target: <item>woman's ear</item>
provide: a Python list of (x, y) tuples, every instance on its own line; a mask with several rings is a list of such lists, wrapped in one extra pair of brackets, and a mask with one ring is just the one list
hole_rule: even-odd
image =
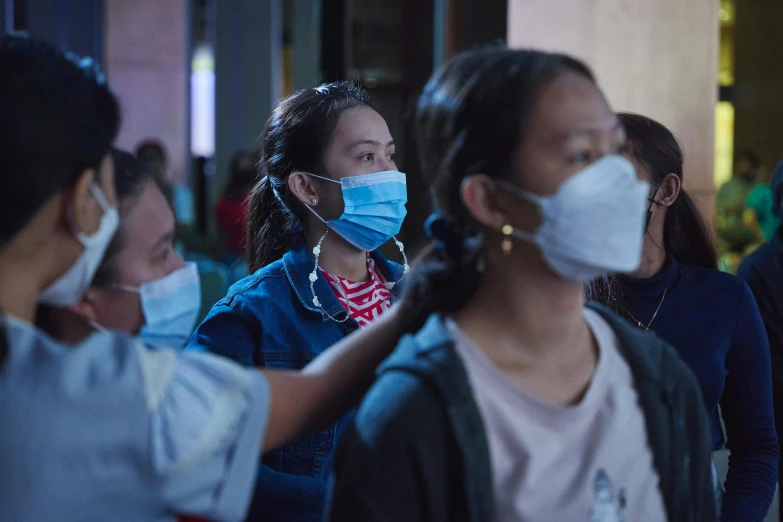
[(96, 292), (100, 291), (93, 288), (89, 288), (78, 302), (65, 308), (88, 321), (97, 322), (98, 318), (97, 310), (98, 308), (98, 304), (96, 300)]
[(312, 207), (317, 206), (321, 199), (318, 194), (318, 188), (313, 178), (300, 172), (294, 172), (289, 178), (288, 183), (289, 191), (301, 202)]
[(681, 180), (675, 173), (668, 173), (661, 183), (654, 197), (654, 201), (661, 206), (670, 207), (676, 200), (681, 189)]
[(92, 191), (92, 185), (97, 182), (95, 169), (85, 169), (78, 179), (76, 183), (69, 192), (70, 204), (66, 205), (70, 214), (71, 224), (78, 230), (89, 236), (98, 230), (104, 211), (100, 204), (97, 200)]
[(484, 174), (476, 174), (466, 177), (462, 182), (460, 188), (461, 199), (469, 212), (479, 223), (490, 229), (500, 230), (507, 223), (506, 212), (497, 187), (490, 177)]

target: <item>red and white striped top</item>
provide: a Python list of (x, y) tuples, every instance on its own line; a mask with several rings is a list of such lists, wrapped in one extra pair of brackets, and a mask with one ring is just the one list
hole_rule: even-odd
[[(364, 327), (377, 318), (391, 306), (391, 293), (385, 286), (385, 282), (372, 257), (368, 256), (367, 266), (371, 276), (369, 281), (361, 282), (354, 282), (344, 278), (323, 272), (325, 277), (339, 301), (349, 312), (353, 319), (357, 321), (360, 327)], [(345, 298), (350, 302), (350, 308)]]

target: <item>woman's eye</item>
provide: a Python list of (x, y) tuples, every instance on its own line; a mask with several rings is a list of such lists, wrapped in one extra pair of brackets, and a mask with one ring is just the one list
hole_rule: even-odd
[(170, 253), (173, 249), (173, 244), (163, 250), (160, 257), (162, 263), (163, 262), (164, 263), (168, 261)]
[(622, 144), (621, 144), (616, 147), (614, 153), (617, 155), (622, 155), (626, 153), (628, 147), (627, 142)]
[(374, 155), (371, 153), (367, 153), (369, 154), (362, 155), (360, 159), (363, 161), (373, 161)]
[(394, 163), (396, 163), (396, 154), (392, 154), (389, 156), (389, 160)]
[(586, 152), (580, 152), (571, 156), (570, 161), (574, 164), (584, 164), (589, 162), (591, 158), (591, 153), (584, 151)]

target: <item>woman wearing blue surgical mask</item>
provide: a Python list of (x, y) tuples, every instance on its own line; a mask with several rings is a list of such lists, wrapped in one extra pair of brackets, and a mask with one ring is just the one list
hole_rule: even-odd
[(402, 306), (418, 333), (405, 337), (379, 370), (379, 377), (355, 415), (354, 425), (336, 454), (331, 520), (404, 522), (619, 521), (715, 522), (707, 423), (697, 383), (669, 345), (634, 328), (606, 309), (584, 305), (583, 283), (605, 272), (632, 272), (639, 267), (648, 184), (637, 179), (632, 164), (620, 155), (625, 150), (625, 133), (585, 65), (567, 56), (531, 51), (488, 48), (459, 55), (433, 75), (418, 102), (414, 126), (423, 172), (429, 176), (439, 214), (428, 222), (433, 245), (413, 271)]
[(143, 342), (151, 347), (183, 348), (193, 330), (200, 307), (200, 283), (196, 267), (185, 263), (173, 247), (176, 221), (172, 212), (155, 180), (153, 173), (130, 153), (114, 149), (112, 154), (119, 221), (118, 229), (108, 246), (90, 287), (77, 303), (66, 308), (42, 307), (39, 311), (39, 323), (56, 338), (62, 342), (79, 343), (95, 329), (112, 330), (136, 336)]
[[(249, 369), (210, 354), (149, 349), (133, 337), (109, 331), (96, 331), (80, 342), (60, 343), (33, 324), (39, 303), (62, 308), (81, 303), (117, 230), (119, 221), (111, 149), (119, 127), (119, 104), (89, 59), (68, 58), (45, 41), (2, 35), (0, 43), (0, 329), (0, 520), (49, 521), (169, 521), (175, 513), (187, 513), (213, 520), (243, 521), (255, 480), (260, 454), (298, 435), (324, 428), (346, 413), (372, 380), (374, 367), (388, 354), (401, 329), (395, 307), (369, 327), (322, 354), (302, 372)], [(127, 280), (128, 293), (139, 292), (146, 326), (145, 295), (160, 297), (177, 284), (152, 284), (172, 277), (180, 268), (150, 283)]]
[[(235, 284), (197, 329), (187, 348), (222, 354), (250, 367), (300, 369), (327, 347), (383, 314), (396, 298), (408, 267), (387, 261), (376, 249), (388, 241), (394, 241), (405, 260), (402, 243), (395, 239), (405, 216), (406, 192), (405, 175), (396, 170), (394, 141), (383, 118), (372, 106), (365, 91), (351, 83), (336, 83), (303, 90), (282, 101), (267, 123), (262, 138), (260, 180), (249, 197), (248, 250), (250, 276)], [(250, 519), (266, 518), (281, 521), (320, 521), (333, 451), (348, 422), (348, 416), (330, 428), (293, 441), (264, 456)]]

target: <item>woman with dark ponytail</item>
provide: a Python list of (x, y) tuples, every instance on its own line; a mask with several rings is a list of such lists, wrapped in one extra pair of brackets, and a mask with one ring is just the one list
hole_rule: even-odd
[[(353, 331), (374, 321), (396, 301), (407, 268), (388, 261), (375, 249), (393, 239), (405, 260), (402, 243), (395, 237), (405, 216), (407, 199), (405, 174), (396, 171), (394, 143), (384, 119), (373, 107), (366, 92), (356, 85), (345, 81), (303, 90), (282, 101), (268, 120), (261, 141), (260, 179), (248, 198), (247, 240), (250, 276), (234, 285), (225, 299), (216, 304), (192, 338), (189, 347), (221, 354), (248, 366), (299, 369), (318, 354)], [(325, 430), (287, 444), (264, 457), (250, 519), (304, 522), (321, 520), (330, 466), (335, 445), (349, 421), (348, 417)]]
[(102, 328), (70, 343), (58, 342), (33, 324), (39, 304), (62, 308), (77, 305), (88, 290), (118, 227), (117, 193), (110, 152), (120, 123), (118, 103), (92, 60), (69, 57), (42, 40), (0, 35), (0, 342), (0, 520), (33, 522), (66, 521), (173, 521), (175, 513), (191, 513), (211, 520), (241, 521), (250, 500), (260, 454), (292, 438), (328, 426), (345, 414), (369, 386), (376, 366), (390, 351), (401, 330), (395, 307), (371, 326), (318, 357), (303, 372), (248, 369), (210, 354), (148, 348), (141, 340)]
[[(748, 286), (739, 278), (718, 271), (715, 249), (709, 230), (691, 198), (683, 188), (683, 152), (674, 135), (666, 127), (646, 117), (633, 114), (619, 114), (628, 138), (627, 158), (634, 164), (639, 178), (651, 184), (641, 266), (633, 274), (607, 277), (587, 285), (587, 297), (614, 309), (634, 325), (671, 343), (698, 378), (710, 420), (713, 450), (729, 447), (731, 455), (722, 503), (722, 521), (761, 522), (765, 517), (775, 492), (779, 452), (772, 405), (771, 365), (768, 341), (756, 302)], [(721, 413), (726, 427), (725, 437), (721, 423)]]
[(381, 369), (335, 459), (335, 480), (329, 516), (335, 521), (440, 522), (546, 520), (715, 522), (707, 421), (696, 381), (668, 344), (636, 330), (607, 309), (584, 305), (583, 284), (601, 274), (633, 271), (639, 268), (648, 184), (637, 179), (631, 164), (619, 155), (625, 148), (625, 133), (585, 65), (564, 55), (491, 47), (459, 55), (439, 70), (425, 87), (415, 114), (422, 172), (429, 174), (438, 212), (427, 225), (434, 244), (414, 270), (403, 303), (410, 327), (419, 331), (403, 339)]

